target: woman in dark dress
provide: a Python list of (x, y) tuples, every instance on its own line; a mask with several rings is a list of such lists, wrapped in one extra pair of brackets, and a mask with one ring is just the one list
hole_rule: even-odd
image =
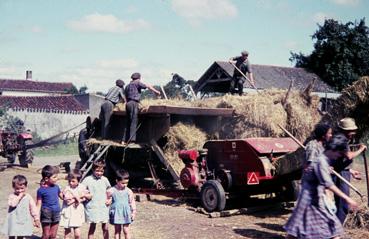
[(343, 155), (346, 151), (346, 138), (335, 137), (327, 146), (326, 151), (315, 154), (312, 154), (307, 160), (301, 181), (301, 189), (296, 206), (291, 216), (284, 227), (288, 234), (286, 238), (290, 239), (294, 238), (311, 239), (328, 239), (330, 238), (339, 239), (343, 232), (343, 228), (341, 223), (335, 214), (330, 211), (324, 201), (324, 192), (326, 188), (342, 198), (353, 208), (358, 207), (357, 203), (337, 188), (333, 183), (329, 167), (328, 160), (334, 160)]

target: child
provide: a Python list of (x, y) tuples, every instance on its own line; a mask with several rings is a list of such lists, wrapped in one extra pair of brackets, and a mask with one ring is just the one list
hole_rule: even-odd
[(7, 219), (4, 226), (4, 234), (8, 235), (10, 239), (17, 237), (17, 238), (21, 238), (25, 237), (32, 236), (33, 232), (33, 226), (39, 227), (40, 223), (36, 205), (32, 197), (26, 192), (27, 186), (27, 180), (25, 176), (21, 175), (17, 175), (13, 177), (12, 184), (14, 191), (8, 198), (8, 210)]
[(103, 176), (105, 164), (102, 162), (93, 162), (92, 168), (93, 174), (85, 178), (82, 182), (90, 193), (89, 195), (86, 195), (86, 199), (89, 200), (85, 205), (85, 209), (86, 221), (90, 223), (88, 234), (88, 239), (93, 239), (94, 233), (96, 229), (96, 223), (102, 223), (102, 227), (103, 235), (104, 239), (108, 239), (109, 237), (108, 224), (107, 224), (109, 217), (109, 203), (107, 199), (106, 190), (110, 188), (110, 184), (107, 178)]
[(73, 229), (74, 237), (76, 239), (80, 239), (80, 228), (85, 221), (84, 208), (82, 202), (85, 200), (88, 193), (84, 185), (78, 183), (81, 178), (81, 174), (79, 171), (75, 171), (68, 174), (67, 179), (70, 185), (66, 187), (63, 192), (63, 208), (62, 206), (60, 225), (64, 227), (64, 239), (68, 239)]
[(135, 218), (136, 211), (136, 207), (134, 197), (132, 190), (127, 187), (129, 180), (129, 173), (122, 169), (121, 169), (116, 172), (116, 185), (108, 190), (107, 193), (109, 199), (112, 199), (112, 204), (109, 211), (110, 223), (115, 226), (115, 238), (120, 239), (121, 235), (122, 225), (125, 239), (131, 239), (130, 235), (129, 226)]
[(42, 227), (42, 239), (56, 238), (59, 223), (60, 219), (60, 211), (59, 198), (63, 199), (62, 198), (62, 193), (59, 186), (55, 183), (58, 181), (58, 167), (47, 165), (42, 168), (42, 179), (40, 187), (37, 191), (37, 206), (41, 211), (40, 216)]

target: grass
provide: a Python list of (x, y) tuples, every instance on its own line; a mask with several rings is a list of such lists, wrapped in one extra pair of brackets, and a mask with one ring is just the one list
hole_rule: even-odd
[(77, 142), (70, 142), (66, 144), (64, 144), (64, 143), (46, 148), (39, 148), (34, 150), (34, 155), (37, 157), (45, 157), (54, 156), (73, 155), (78, 155), (78, 147)]

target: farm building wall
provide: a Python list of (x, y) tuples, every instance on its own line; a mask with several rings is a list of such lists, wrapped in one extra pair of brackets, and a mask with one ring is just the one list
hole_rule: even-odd
[(74, 96), (85, 108), (89, 109), (90, 114), (91, 118), (98, 118), (99, 116), (101, 105), (104, 101), (104, 97), (96, 94), (92, 94), (91, 93), (87, 94), (75, 95)]
[[(35, 132), (43, 139), (50, 137), (59, 133), (65, 131), (78, 125), (85, 121), (87, 116), (88, 116), (88, 112), (74, 111), (59, 111), (53, 112), (41, 111), (31, 110), (33, 109), (17, 110), (9, 109), (8, 114), (12, 116), (17, 117), (24, 121), (26, 129), (31, 129), (32, 132)], [(86, 126), (82, 125), (81, 126), (73, 130), (69, 133), (69, 137), (75, 134), (77, 138), (80, 130)]]

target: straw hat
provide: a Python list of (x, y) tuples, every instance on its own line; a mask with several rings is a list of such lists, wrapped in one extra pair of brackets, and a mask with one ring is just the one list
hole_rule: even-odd
[(349, 130), (347, 131), (353, 130), (357, 130), (358, 128), (356, 124), (355, 125), (355, 120), (352, 118), (347, 118), (349, 117), (345, 118), (344, 118), (339, 121), (338, 126), (340, 128), (343, 130)]

